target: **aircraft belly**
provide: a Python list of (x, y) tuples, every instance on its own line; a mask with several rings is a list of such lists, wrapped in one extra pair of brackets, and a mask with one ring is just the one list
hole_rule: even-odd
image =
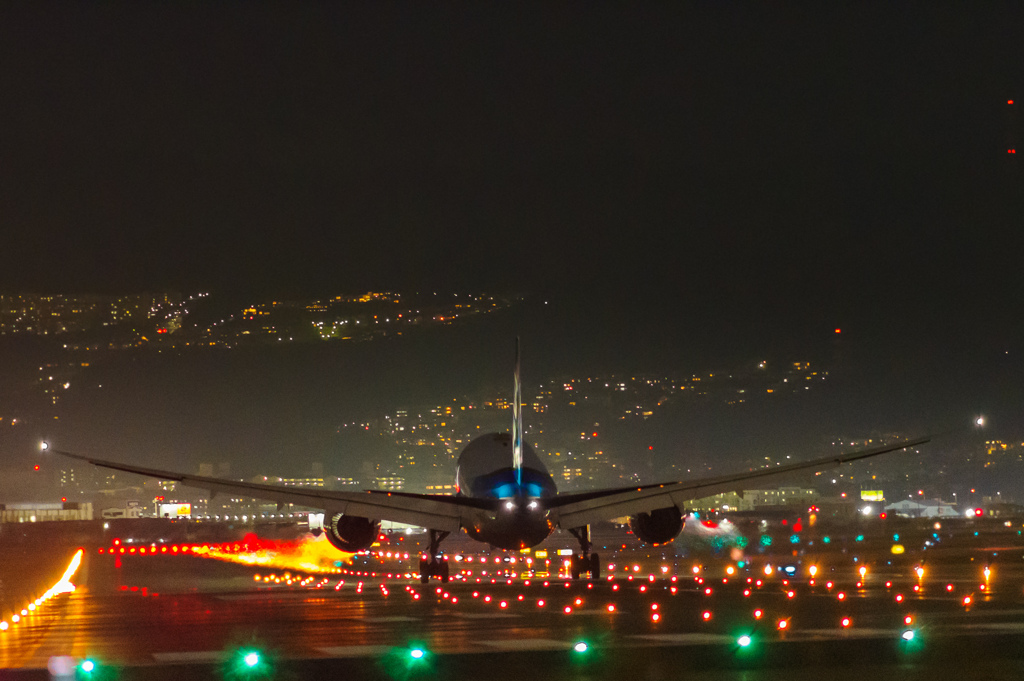
[(554, 528), (553, 523), (546, 517), (527, 513), (519, 514), (481, 514), (463, 528), (469, 537), (502, 549), (515, 550), (532, 547), (538, 544), (548, 537)]

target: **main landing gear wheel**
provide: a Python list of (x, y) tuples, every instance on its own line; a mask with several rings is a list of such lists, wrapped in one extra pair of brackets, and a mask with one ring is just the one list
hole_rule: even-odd
[(570, 573), (573, 580), (578, 580), (584, 573), (594, 580), (600, 580), (601, 568), (599, 556), (595, 554), (590, 554), (591, 547), (589, 526), (585, 526), (568, 530), (580, 543), (580, 553), (574, 555), (571, 561)]
[(594, 580), (599, 580), (601, 569), (599, 556), (596, 554), (589, 555), (575, 554), (571, 561), (570, 572), (572, 580), (577, 580), (585, 575)]
[(430, 530), (430, 535), (427, 554), (420, 557), (420, 583), (427, 583), (431, 577), (439, 577), (443, 583), (448, 583), (450, 576), (448, 561), (441, 558), (439, 547), (441, 541), (448, 536), (449, 532), (444, 531)]
[(420, 559), (420, 579), (421, 583), (427, 583), (431, 577), (439, 577), (442, 583), (447, 583), (450, 579), (450, 574), (449, 563), (445, 560), (427, 560), (425, 557)]

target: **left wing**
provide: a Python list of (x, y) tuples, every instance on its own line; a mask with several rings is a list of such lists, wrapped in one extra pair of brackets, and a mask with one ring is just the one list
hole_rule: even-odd
[(345, 492), (311, 489), (299, 489), (266, 484), (244, 482), (152, 469), (99, 459), (46, 447), (45, 450), (102, 467), (167, 480), (177, 481), (186, 486), (208, 489), (212, 498), (215, 494), (229, 494), (269, 500), (281, 505), (290, 504), (322, 510), (327, 514), (341, 513), (379, 520), (385, 520), (450, 532), (458, 532), (461, 526), (471, 524), (474, 517), (481, 512), (497, 511), (497, 501), (476, 498), (377, 491)]
[(750, 487), (750, 481), (777, 483), (777, 478), (803, 471), (823, 471), (851, 462), (919, 445), (930, 441), (929, 436), (869, 450), (861, 450), (773, 468), (683, 482), (669, 483), (569, 495), (559, 495), (544, 502), (550, 510), (549, 518), (563, 529), (581, 527), (595, 522), (674, 506), (682, 512), (687, 501), (729, 492), (739, 492)]

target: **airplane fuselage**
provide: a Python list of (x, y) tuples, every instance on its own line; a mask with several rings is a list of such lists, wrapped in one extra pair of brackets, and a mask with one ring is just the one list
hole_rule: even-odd
[(472, 522), (464, 525), (464, 529), (471, 538), (503, 549), (514, 550), (535, 546), (548, 537), (555, 527), (540, 500), (556, 495), (557, 488), (549, 472), (531, 447), (525, 441), (522, 446), (523, 464), (517, 479), (516, 471), (510, 466), (513, 441), (509, 433), (489, 433), (476, 438), (467, 445), (459, 457), (456, 478), (458, 494), (477, 498), (498, 499), (497, 512), (479, 511), (474, 514)]

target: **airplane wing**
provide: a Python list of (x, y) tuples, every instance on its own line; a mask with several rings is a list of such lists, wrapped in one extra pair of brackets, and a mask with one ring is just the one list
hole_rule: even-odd
[(843, 464), (919, 445), (931, 441), (927, 437), (867, 450), (861, 450), (787, 465), (683, 482), (669, 483), (568, 495), (559, 495), (545, 501), (551, 520), (564, 529), (580, 527), (595, 522), (674, 506), (682, 512), (685, 508), (685, 502), (718, 494), (751, 489), (751, 482), (775, 484), (779, 478), (798, 472), (822, 471), (838, 467)]
[(268, 484), (242, 482), (146, 468), (53, 449), (46, 447), (48, 451), (102, 467), (161, 479), (179, 482), (183, 485), (210, 490), (211, 499), (216, 494), (250, 497), (322, 510), (327, 514), (341, 513), (368, 518), (398, 522), (442, 531), (457, 532), (462, 525), (469, 525), (474, 514), (482, 511), (496, 511), (498, 501), (441, 495), (428, 495), (380, 491), (346, 492), (315, 489), (299, 489)]

